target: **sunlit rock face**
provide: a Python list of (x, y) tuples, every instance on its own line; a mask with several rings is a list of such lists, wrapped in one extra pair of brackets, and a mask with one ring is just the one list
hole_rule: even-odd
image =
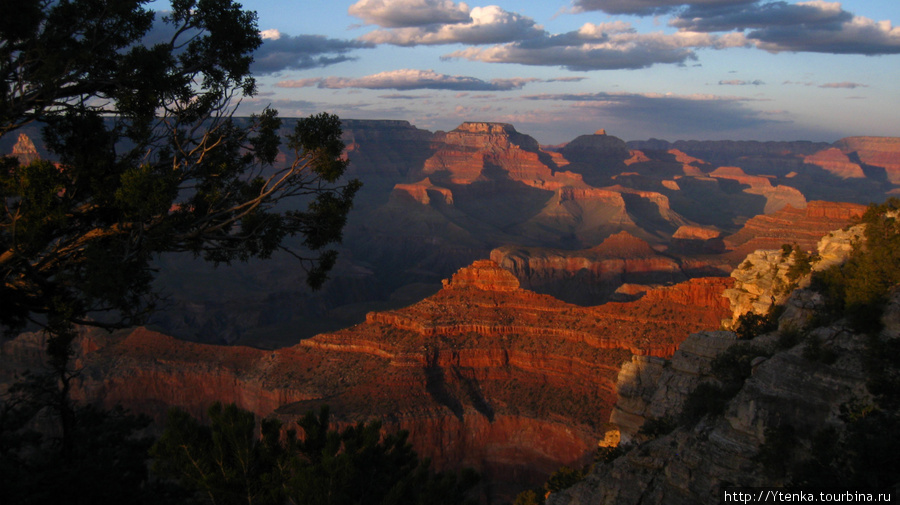
[(864, 213), (866, 207), (858, 204), (820, 201), (810, 201), (804, 210), (788, 206), (773, 214), (756, 216), (748, 220), (740, 231), (723, 239), (729, 251), (727, 255), (737, 265), (747, 254), (759, 249), (778, 249), (784, 244), (796, 244), (808, 252), (815, 249), (820, 238), (832, 231), (852, 223)]
[(861, 165), (869, 171), (869, 175), (874, 178), (884, 177), (888, 181), (895, 185), (900, 184), (900, 138), (894, 137), (880, 137), (863, 136), (844, 138), (835, 143), (835, 146), (852, 159), (858, 160)]
[[(262, 416), (274, 415), (288, 422), (326, 403), (340, 424), (375, 418), (383, 421), (386, 430), (409, 429), (411, 443), (420, 454), (432, 458), (437, 468), (473, 467), (484, 473), (496, 495), (510, 499), (525, 487), (539, 484), (561, 465), (579, 466), (590, 461), (615, 401), (618, 369), (634, 355), (668, 357), (689, 333), (715, 326), (727, 311), (727, 301), (721, 296), (730, 279), (701, 279), (640, 292), (637, 301), (583, 308), (520, 288), (517, 278), (490, 260), (480, 260), (454, 274), (437, 294), (403, 309), (370, 313), (365, 323), (343, 330), (319, 335), (291, 347), (270, 351), (237, 346), (213, 346), (181, 341), (144, 328), (110, 334), (89, 332), (81, 338), (77, 364), (83, 368), (72, 394), (78, 399), (108, 406), (119, 404), (161, 420), (168, 406), (179, 406), (200, 417), (213, 401), (233, 402)], [(40, 360), (41, 342), (17, 339), (4, 344), (4, 377), (9, 379), (17, 359)]]
[(657, 252), (646, 242), (624, 231), (609, 237), (596, 247), (576, 251), (542, 248), (526, 248), (510, 246), (493, 249), (490, 258), (514, 274), (526, 288), (549, 294), (561, 299), (582, 305), (594, 305), (607, 301), (622, 283), (651, 284), (661, 284), (685, 281), (687, 277), (676, 260)]
[[(786, 465), (822, 456), (803, 442), (825, 433), (836, 440), (850, 431), (855, 405), (872, 405), (874, 379), (880, 372), (871, 366), (873, 336), (855, 332), (844, 320), (816, 324), (813, 312), (824, 305), (820, 294), (804, 288), (810, 276), (795, 279), (800, 288), (785, 292), (776, 288), (790, 261), (778, 250), (754, 251), (732, 275), (736, 284), (725, 291), (736, 316), (744, 311), (767, 312), (769, 298), (778, 295), (786, 308), (778, 319), (778, 329), (743, 341), (730, 331), (698, 332), (684, 340), (670, 359), (636, 355), (620, 369), (616, 384), (617, 401), (610, 418), (612, 430), (626, 447), (624, 455), (608, 463), (597, 465), (585, 480), (548, 498), (549, 505), (720, 504), (722, 486), (781, 487), (789, 484), (785, 470), (775, 470), (773, 457)], [(750, 357), (748, 375), (724, 398), (722, 411), (708, 411), (687, 424), (682, 416), (692, 398), (709, 400), (715, 392), (702, 392), (700, 386), (722, 387), (727, 366), (736, 367), (740, 356)], [(822, 259), (811, 267), (818, 271), (846, 260), (851, 245), (863, 239), (863, 224), (830, 232), (819, 241), (817, 249)], [(886, 343), (900, 336), (900, 290), (893, 290), (881, 318), (883, 328), (877, 338)], [(847, 208), (824, 208), (820, 213), (843, 217)], [(641, 429), (650, 421), (667, 427), (656, 432)], [(767, 300), (764, 308), (752, 300)]]

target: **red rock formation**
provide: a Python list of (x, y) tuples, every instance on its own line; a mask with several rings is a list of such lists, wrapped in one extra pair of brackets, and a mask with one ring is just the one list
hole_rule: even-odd
[(818, 152), (803, 159), (805, 163), (817, 166), (841, 179), (858, 178), (865, 178), (865, 175), (860, 165), (851, 161), (849, 157), (838, 148), (830, 148)]
[(788, 206), (773, 214), (756, 216), (748, 220), (740, 231), (724, 239), (727, 247), (730, 251), (725, 255), (735, 267), (750, 252), (759, 249), (778, 249), (784, 244), (797, 244), (805, 250), (815, 250), (818, 240), (830, 231), (846, 226), (863, 214), (866, 207), (858, 204), (816, 201), (811, 201), (804, 210)]
[(12, 148), (12, 155), (18, 158), (20, 164), (26, 165), (40, 158), (39, 154), (34, 144), (27, 134), (21, 132), (18, 136), (17, 141)]
[(424, 205), (428, 205), (435, 201), (448, 205), (453, 205), (453, 194), (451, 190), (434, 185), (429, 178), (423, 180), (412, 184), (396, 184), (392, 193), (392, 197), (399, 198), (407, 198)]
[(630, 282), (649, 284), (681, 281), (686, 278), (678, 262), (671, 258), (658, 253), (646, 242), (624, 231), (606, 238), (601, 244), (590, 249), (574, 251), (542, 248), (528, 248), (507, 246), (495, 249), (491, 252), (491, 259), (516, 276), (524, 287), (548, 294), (567, 301), (584, 305), (594, 305), (607, 300), (621, 284)]
[(683, 254), (713, 254), (725, 252), (725, 245), (721, 237), (723, 233), (718, 230), (696, 226), (687, 225), (679, 227), (673, 235), (669, 247), (669, 251), (674, 253)]
[(489, 180), (485, 170), (490, 167), (499, 167), (506, 173), (509, 179), (542, 189), (555, 190), (565, 185), (584, 186), (579, 175), (569, 172), (557, 172), (551, 155), (543, 151), (534, 139), (516, 131), (512, 125), (501, 123), (465, 122), (453, 131), (436, 133), (434, 139), (436, 153), (425, 161), (422, 172), (427, 175), (445, 175), (451, 184), (467, 185), (477, 181)]
[(738, 167), (720, 167), (709, 174), (712, 178), (733, 180), (739, 184), (749, 186), (742, 191), (749, 194), (759, 195), (765, 197), (767, 202), (764, 208), (764, 213), (769, 214), (777, 211), (789, 205), (798, 208), (803, 208), (806, 204), (806, 200), (802, 193), (795, 188), (783, 185), (773, 186), (771, 182), (772, 177), (766, 176), (753, 176), (747, 175)]
[(679, 228), (673, 235), (673, 239), (698, 240), (708, 240), (720, 237), (722, 233), (719, 230), (687, 225)]
[(479, 260), (455, 273), (450, 280), (444, 280), (444, 288), (453, 289), (463, 289), (471, 287), (488, 291), (515, 291), (519, 289), (519, 281), (514, 275), (503, 269), (496, 262), (489, 260)]
[[(724, 299), (719, 296), (731, 279), (701, 280), (649, 291), (637, 302), (583, 308), (517, 288), (515, 279), (491, 261), (479, 261), (457, 273), (439, 293), (405, 309), (371, 313), (364, 324), (302, 341), (293, 347), (270, 351), (241, 347), (222, 347), (183, 342), (142, 328), (116, 334), (94, 333), (83, 338), (78, 363), (82, 366), (73, 397), (110, 406), (117, 403), (160, 418), (167, 406), (178, 405), (199, 416), (212, 401), (234, 402), (263, 416), (274, 415), (289, 421), (326, 402), (338, 421), (346, 423), (375, 417), (382, 419), (386, 430), (409, 429), (412, 446), (442, 469), (472, 466), (485, 473), (496, 496), (511, 498), (515, 492), (538, 483), (562, 464), (580, 465), (590, 460), (615, 396), (614, 384), (619, 365), (632, 354), (668, 356), (688, 333), (719, 324)], [(4, 363), (11, 364), (10, 355), (41, 347), (40, 342), (3, 345)], [(616, 251), (633, 240), (620, 236)]]
[(900, 138), (894, 137), (849, 137), (839, 140), (835, 144), (841, 151), (849, 155), (854, 155), (860, 162), (871, 166), (885, 169), (887, 179), (893, 184), (900, 184)]

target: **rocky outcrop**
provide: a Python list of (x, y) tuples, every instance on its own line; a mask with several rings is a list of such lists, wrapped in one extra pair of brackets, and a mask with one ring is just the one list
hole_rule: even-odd
[(734, 286), (724, 292), (724, 296), (729, 299), (733, 311), (733, 315), (730, 322), (724, 322), (728, 328), (742, 315), (749, 312), (764, 316), (776, 305), (784, 305), (795, 314), (791, 316), (798, 328), (804, 326), (807, 320), (799, 314), (809, 315), (811, 309), (821, 306), (821, 300), (813, 301), (814, 295), (808, 294), (798, 297), (797, 287), (804, 288), (809, 285), (809, 278), (806, 274), (812, 271), (821, 271), (833, 265), (843, 263), (850, 255), (853, 245), (863, 239), (865, 226), (861, 224), (831, 232), (821, 238), (809, 258), (807, 268), (795, 268), (798, 260), (797, 254), (784, 249), (772, 250), (758, 250), (748, 255), (742, 263), (732, 272), (731, 277), (735, 279)]
[(709, 174), (710, 177), (731, 180), (743, 187), (742, 191), (747, 194), (763, 196), (767, 200), (762, 212), (769, 215), (789, 205), (795, 208), (804, 208), (807, 204), (806, 199), (800, 191), (790, 186), (771, 184), (774, 177), (746, 175), (740, 167), (720, 167)]
[(671, 142), (655, 139), (644, 141), (632, 141), (627, 144), (632, 149), (648, 149), (665, 150), (676, 149), (716, 166), (737, 166), (753, 174), (765, 174), (781, 176), (802, 166), (804, 157), (833, 146), (824, 142), (794, 141), (781, 142), (737, 141), (696, 141), (692, 140)]
[(558, 172), (551, 156), (542, 150), (536, 140), (515, 130), (514, 126), (504, 123), (466, 122), (450, 132), (438, 132), (433, 138), (434, 155), (426, 160), (422, 169), (423, 174), (458, 185), (468, 185), (478, 181), (487, 181), (497, 177), (490, 171), (500, 168), (508, 179), (541, 189), (552, 191), (566, 185), (583, 185), (581, 177), (570, 172)]
[(760, 249), (778, 249), (784, 244), (798, 244), (802, 250), (814, 250), (820, 238), (831, 231), (847, 225), (862, 216), (867, 207), (857, 204), (816, 201), (810, 201), (804, 210), (788, 206), (771, 215), (759, 215), (748, 220), (740, 231), (724, 238), (726, 246), (730, 251), (727, 255), (736, 267), (752, 251)]
[(703, 227), (688, 225), (684, 225), (679, 227), (673, 235), (670, 242), (669, 250), (674, 253), (679, 254), (691, 255), (700, 254), (715, 254), (725, 252), (725, 245), (722, 239), (722, 233), (720, 230)]
[(620, 433), (620, 443), (625, 444), (647, 438), (639, 436), (640, 427), (649, 419), (676, 419), (681, 412), (686, 398), (702, 380), (711, 378), (711, 362), (736, 342), (735, 334), (728, 331), (694, 333), (680, 344), (678, 349), (670, 359), (644, 356), (633, 356), (631, 362), (623, 364), (616, 381), (617, 401), (609, 420)]
[[(785, 476), (767, 467), (772, 462), (763, 458), (765, 443), (780, 430), (789, 425), (794, 433), (807, 437), (828, 427), (840, 429), (845, 423), (840, 414), (842, 404), (868, 396), (860, 336), (834, 329), (821, 328), (812, 337), (834, 348), (840, 357), (829, 365), (804, 356), (804, 343), (755, 362), (751, 375), (727, 405), (722, 415), (705, 418), (695, 425), (681, 426), (668, 433), (639, 445), (611, 463), (599, 465), (583, 482), (548, 498), (548, 505), (713, 504), (722, 503), (721, 486), (785, 486)], [(692, 355), (685, 369), (677, 370), (675, 357), (660, 373), (656, 364), (636, 362), (620, 377), (634, 385), (631, 389), (625, 388), (626, 409), (641, 410), (646, 416), (657, 399), (662, 403), (653, 412), (665, 415), (678, 410), (681, 387), (702, 380), (714, 356), (721, 355), (728, 342), (717, 334), (699, 334), (686, 341), (706, 348), (705, 352)], [(790, 457), (786, 451), (805, 452), (807, 448), (786, 444), (775, 457), (783, 462)], [(627, 422), (633, 420), (624, 409), (620, 418)], [(778, 442), (773, 439), (771, 451), (776, 450)]]
[(453, 192), (449, 189), (433, 185), (429, 178), (423, 180), (412, 184), (396, 184), (392, 193), (393, 198), (408, 199), (423, 205), (429, 205), (435, 202), (446, 205), (453, 205)]
[(596, 133), (592, 135), (582, 135), (563, 146), (559, 151), (568, 161), (603, 166), (616, 166), (631, 158), (631, 152), (623, 140), (611, 135)]
[(19, 133), (16, 143), (12, 146), (11, 154), (18, 159), (20, 164), (27, 165), (36, 160), (40, 159), (39, 153), (32, 140), (24, 133)]
[(360, 120), (344, 119), (341, 123), (343, 132), (342, 139), (346, 146), (346, 152), (350, 162), (346, 175), (364, 180), (366, 184), (382, 186), (396, 184), (421, 165), (432, 153), (431, 141), (433, 136), (431, 132), (416, 128), (407, 121), (385, 120)]
[(458, 290), (456, 289), (474, 288), (489, 291), (505, 291), (510, 292), (517, 291), (520, 286), (518, 279), (512, 274), (502, 268), (495, 262), (491, 260), (479, 260), (455, 273), (451, 279), (443, 281), (444, 288)]
[[(480, 260), (454, 274), (439, 293), (403, 309), (371, 312), (364, 323), (343, 330), (319, 335), (275, 351), (236, 346), (226, 347), (183, 342), (144, 328), (109, 334), (98, 332), (84, 335), (77, 361), (81, 370), (72, 392), (75, 398), (108, 406), (117, 404), (161, 418), (167, 406), (179, 406), (200, 417), (213, 401), (233, 402), (262, 416), (274, 415), (289, 422), (327, 403), (339, 424), (375, 418), (381, 420), (386, 430), (409, 429), (411, 443), (421, 455), (432, 458), (437, 468), (475, 467), (490, 484), (490, 496), (509, 499), (524, 488), (541, 482), (561, 465), (580, 466), (590, 461), (615, 399), (615, 380), (620, 364), (635, 355), (668, 357), (689, 333), (715, 326), (726, 312), (721, 295), (729, 279), (704, 279), (648, 290), (637, 301), (582, 308), (520, 288), (515, 277), (490, 260)], [(1, 372), (8, 381), (15, 371), (20, 353), (25, 363), (38, 361), (42, 342), (33, 338), (4, 343)], [(622, 237), (608, 247), (624, 253), (630, 238)]]
[(599, 245), (590, 249), (573, 251), (542, 248), (528, 248), (508, 246), (495, 249), (491, 252), (491, 259), (516, 276), (525, 288), (552, 295), (564, 300), (583, 305), (593, 305), (604, 302), (623, 283), (655, 284), (684, 281), (686, 277), (677, 261), (655, 251), (648, 243), (624, 231), (607, 238)]
[(829, 173), (841, 179), (860, 178), (865, 178), (865, 175), (860, 165), (851, 161), (849, 157), (838, 148), (829, 148), (809, 156), (805, 157), (804, 162), (808, 164), (817, 166)]
[[(894, 137), (849, 137), (840, 140), (834, 144), (841, 151), (876, 172), (878, 168), (884, 171), (883, 176), (891, 183), (895, 185), (900, 184), (900, 138)], [(873, 177), (877, 178), (880, 174), (872, 173)]]
[[(872, 367), (872, 359), (893, 360), (889, 356), (874, 357), (872, 351), (894, 352), (900, 311), (900, 290), (894, 289), (881, 318), (884, 328), (879, 335), (857, 333), (843, 320), (822, 326), (812, 325), (810, 315), (823, 304), (820, 294), (803, 288), (793, 291), (779, 320), (779, 330), (740, 341), (728, 331), (697, 333), (684, 340), (670, 360), (636, 356), (622, 368), (617, 380), (617, 403), (610, 418), (624, 454), (611, 462), (599, 463), (582, 483), (547, 497), (548, 505), (703, 504), (722, 503), (722, 487), (779, 487), (798, 483), (792, 477), (807, 478), (809, 461), (827, 468), (850, 451), (859, 450), (859, 438), (847, 443), (853, 429), (871, 430), (868, 420), (895, 417), (896, 405), (882, 399), (889, 393), (872, 394), (885, 373), (881, 365)], [(770, 293), (770, 271), (782, 270), (786, 259), (779, 251), (758, 251), (754, 258), (748, 258), (744, 270), (755, 270), (755, 275), (735, 272), (735, 288), (754, 286)], [(818, 248), (833, 265), (863, 233), (860, 225), (824, 236)], [(864, 452), (860, 463), (880, 467), (884, 462)], [(835, 446), (830, 449), (818, 442), (827, 438)], [(832, 480), (837, 485), (844, 476), (835, 474)], [(893, 475), (887, 471), (887, 482), (893, 482)], [(876, 482), (865, 474), (866, 482)], [(715, 402), (720, 408), (709, 408)]]

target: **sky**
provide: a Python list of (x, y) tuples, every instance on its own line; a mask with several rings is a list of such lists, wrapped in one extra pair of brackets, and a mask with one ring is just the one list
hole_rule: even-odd
[(255, 55), (253, 71), (258, 83), (258, 95), (244, 99), (238, 112), (250, 114), (270, 105), (283, 117), (303, 117), (324, 111), (349, 119), (401, 119), (427, 130), (451, 130), (464, 121), (507, 122), (546, 145), (558, 144), (601, 129), (625, 140), (661, 139), (834, 141), (850, 135), (900, 136), (900, 0), (799, 1), (741, 0), (499, 0), (460, 2), (452, 0), (243, 0), (243, 8), (256, 11), (264, 43)]

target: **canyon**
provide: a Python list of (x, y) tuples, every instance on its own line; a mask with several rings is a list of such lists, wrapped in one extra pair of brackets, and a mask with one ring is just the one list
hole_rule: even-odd
[[(290, 258), (276, 255), (268, 261), (233, 266), (228, 280), (213, 269), (188, 257), (161, 257), (158, 286), (169, 296), (169, 307), (152, 321), (169, 334), (195, 341), (273, 347), (291, 345), (296, 340), (359, 323), (369, 311), (404, 307), (438, 291), (442, 279), (476, 260), (492, 257), (499, 249), (526, 251), (533, 258), (547, 258), (515, 271), (524, 287), (583, 305), (596, 305), (616, 298), (618, 284), (634, 282), (667, 283), (706, 275), (727, 275), (752, 248), (780, 246), (775, 241), (809, 243), (804, 226), (813, 226), (812, 235), (847, 224), (848, 216), (803, 218), (811, 202), (828, 201), (861, 204), (885, 199), (898, 188), (873, 167), (887, 173), (900, 152), (893, 143), (878, 138), (849, 140), (832, 144), (802, 142), (762, 143), (625, 142), (604, 131), (582, 136), (563, 146), (546, 147), (506, 123), (469, 122), (449, 132), (428, 132), (403, 121), (344, 120), (344, 139), (350, 164), (346, 175), (364, 181), (345, 229), (338, 262), (323, 291), (307, 291)], [(622, 231), (648, 244), (656, 253), (652, 261), (663, 270), (652, 272), (648, 256), (640, 276), (597, 275), (598, 265), (567, 273), (560, 269), (562, 258), (594, 258), (591, 250)], [(837, 149), (850, 161), (865, 158), (863, 178), (842, 179), (815, 163), (817, 154)]]
[[(813, 252), (822, 236), (855, 223), (865, 210), (863, 198), (880, 201), (897, 192), (900, 144), (889, 139), (853, 137), (834, 143), (759, 143), (625, 142), (602, 130), (550, 149), (505, 123), (465, 122), (452, 132), (428, 132), (403, 121), (344, 120), (344, 138), (350, 163), (347, 174), (364, 182), (346, 227), (339, 260), (322, 291), (309, 292), (291, 258), (280, 256), (218, 270), (184, 255), (160, 257), (157, 288), (167, 296), (167, 305), (144, 327), (107, 333), (85, 330), (78, 340), (77, 364), (81, 371), (72, 397), (108, 407), (119, 403), (159, 419), (167, 406), (180, 406), (200, 418), (212, 401), (233, 402), (262, 416), (273, 415), (289, 422), (326, 403), (339, 425), (379, 418), (386, 430), (409, 430), (412, 445), (440, 469), (474, 467), (485, 475), (484, 497), (500, 501), (541, 482), (562, 464), (577, 467), (589, 462), (612, 417), (632, 437), (646, 409), (636, 398), (654, 398), (655, 384), (670, 358), (678, 370), (711, 360), (732, 343), (729, 332), (714, 332), (740, 310), (768, 304), (764, 294), (751, 299), (726, 294), (749, 289), (748, 278), (733, 274), (757, 249), (778, 250), (785, 243)], [(6, 386), (22, 370), (38, 367), (44, 342), (38, 333), (3, 341), (0, 374)], [(40, 140), (24, 138), (13, 151), (26, 160), (45, 155)], [(758, 256), (745, 275), (764, 271), (769, 256)], [(613, 409), (632, 401), (632, 410)], [(642, 376), (646, 390), (633, 385)]]
[[(324, 333), (274, 351), (238, 346), (219, 346), (186, 342), (143, 327), (108, 334), (89, 330), (80, 337), (76, 362), (81, 371), (73, 384), (72, 398), (111, 407), (118, 404), (161, 420), (167, 406), (178, 406), (200, 418), (213, 401), (232, 402), (263, 417), (274, 415), (287, 423), (327, 403), (338, 426), (375, 418), (388, 430), (408, 429), (413, 447), (440, 469), (474, 468), (485, 476), (488, 497), (511, 497), (524, 486), (538, 484), (561, 465), (579, 466), (590, 462), (597, 438), (603, 435), (615, 396), (615, 380), (621, 363), (633, 356), (669, 356), (690, 333), (715, 326), (731, 313), (722, 293), (731, 284), (728, 278), (697, 279), (670, 286), (647, 290), (639, 300), (592, 307), (577, 306), (520, 288), (517, 278), (490, 260), (480, 260), (452, 275), (438, 293), (404, 309), (369, 313), (364, 323), (336, 332)], [(15, 373), (39, 364), (44, 343), (39, 334), (27, 334), (2, 346), (4, 383)]]
[[(622, 367), (617, 379), (617, 401), (610, 418), (612, 438), (621, 439), (620, 455), (597, 464), (582, 481), (547, 498), (548, 505), (703, 504), (723, 503), (723, 490), (734, 486), (797, 489), (816, 485), (853, 488), (863, 481), (869, 489), (895, 493), (896, 463), (877, 455), (897, 443), (894, 435), (879, 424), (896, 422), (896, 382), (885, 388), (886, 377), (895, 373), (896, 345), (900, 332), (900, 294), (893, 285), (883, 303), (877, 331), (861, 331), (845, 318), (823, 317), (826, 304), (822, 293), (809, 289), (810, 275), (797, 278), (797, 289), (785, 293), (776, 287), (787, 280), (785, 264), (793, 261), (776, 251), (759, 250), (747, 259), (747, 267), (732, 274), (736, 281), (729, 298), (736, 314), (743, 311), (768, 314), (770, 297), (783, 307), (775, 326), (741, 341), (730, 331), (692, 333), (669, 359), (636, 355)], [(814, 272), (845, 262), (856, 244), (866, 241), (865, 224), (836, 231), (822, 238), (816, 247), (822, 259), (812, 262)], [(699, 397), (712, 402), (716, 394), (721, 404), (685, 418), (685, 412), (696, 412)], [(871, 447), (859, 453), (861, 457), (844, 459), (846, 454), (860, 450), (864, 436), (874, 441)]]

